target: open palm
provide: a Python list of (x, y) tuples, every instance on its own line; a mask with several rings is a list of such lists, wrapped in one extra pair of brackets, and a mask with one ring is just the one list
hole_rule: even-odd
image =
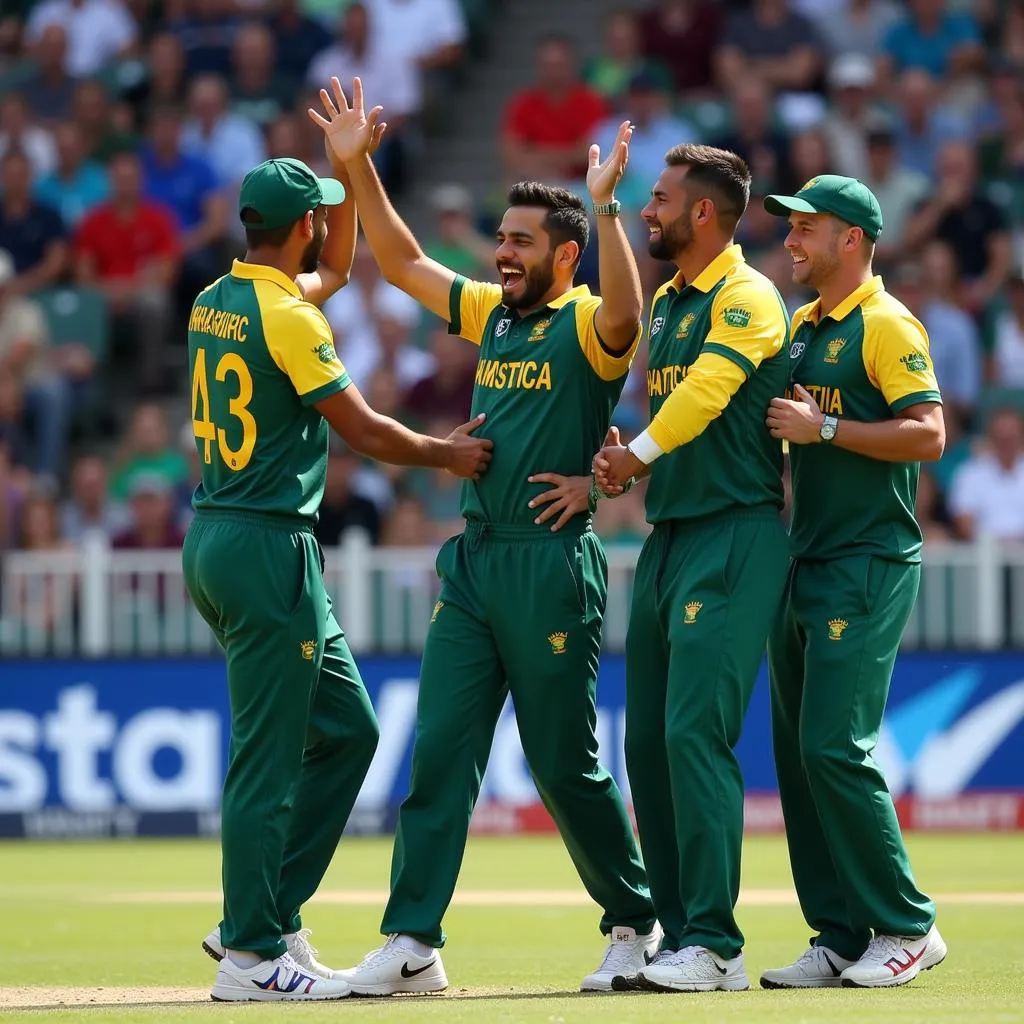
[(383, 107), (374, 107), (368, 114), (364, 112), (364, 100), (361, 79), (353, 79), (353, 101), (350, 107), (337, 77), (332, 77), (330, 82), (333, 93), (333, 99), (326, 89), (321, 89), (319, 93), (326, 117), (310, 107), (307, 115), (324, 131), (326, 148), (333, 157), (343, 163), (351, 161), (366, 153), (372, 154), (377, 148), (386, 128), (386, 122), (377, 123)]
[(629, 121), (624, 121), (620, 126), (614, 143), (608, 155), (602, 163), (600, 159), (600, 148), (597, 144), (590, 146), (589, 157), (589, 167), (586, 178), (587, 188), (593, 200), (599, 203), (607, 202), (613, 197), (615, 187), (622, 176), (628, 161), (629, 142), (634, 128)]

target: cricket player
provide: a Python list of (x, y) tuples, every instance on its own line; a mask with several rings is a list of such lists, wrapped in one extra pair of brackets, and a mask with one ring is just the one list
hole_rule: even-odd
[(791, 395), (771, 401), (767, 422), (773, 437), (789, 442), (793, 488), (792, 559), (783, 602), (769, 644), (774, 751), (794, 879), (804, 916), (816, 934), (809, 949), (790, 966), (764, 972), (760, 984), (768, 988), (902, 985), (943, 960), (948, 950), (935, 926), (935, 907), (915, 883), (886, 781), (873, 757), (900, 640), (918, 594), (922, 535), (914, 513), (920, 462), (939, 459), (946, 432), (925, 329), (871, 271), (874, 246), (882, 227), (882, 214), (873, 192), (856, 179), (824, 174), (808, 182), (795, 196), (770, 196), (764, 202), (769, 213), (788, 217), (791, 229), (785, 243), (793, 259), (793, 279), (820, 296), (794, 314), (790, 350)]
[(366, 152), (379, 107), (364, 115), (361, 84), (356, 78), (350, 111), (339, 88), (338, 130), (330, 136), (336, 157), (346, 162), (366, 238), (386, 278), (450, 323), (450, 330), (480, 347), (472, 412), (487, 415), (485, 431), (494, 442), (494, 459), (485, 478), (465, 484), (461, 501), (466, 531), (443, 544), (436, 561), (442, 584), (423, 653), (410, 793), (400, 809), (392, 867), (391, 894), (380, 929), (389, 941), (343, 975), (358, 994), (440, 991), (448, 984), (439, 950), (446, 941), (441, 922), (452, 897), (499, 713), (511, 692), (523, 748), (537, 788), (589, 893), (604, 910), (600, 928), (610, 938), (604, 959), (582, 988), (610, 990), (614, 974), (635, 971), (657, 947), (659, 933), (638, 850), (621, 794), (597, 758), (595, 690), (607, 577), (604, 552), (590, 525), (589, 511), (571, 518), (557, 531), (538, 519), (540, 487), (529, 479), (542, 470), (586, 483), (594, 450), (603, 442), (641, 333), (642, 302), (638, 272), (618, 217), (614, 189), (627, 161), (630, 125), (623, 124), (612, 152), (603, 163), (592, 146), (588, 182), (597, 220), (603, 301), (572, 282), (590, 230), (583, 201), (565, 190), (528, 182), (514, 187), (498, 233), (496, 261), (502, 285), (469, 281), (428, 258), (390, 205)]
[[(598, 487), (607, 492), (649, 472), (646, 511), (653, 528), (637, 563), (626, 649), (626, 760), (641, 845), (657, 914), (665, 933), (659, 957), (639, 971), (639, 985), (672, 991), (744, 990), (749, 986), (742, 955), (743, 937), (733, 914), (739, 890), (744, 788), (735, 749), (785, 579), (788, 551), (779, 513), (783, 503), (781, 444), (763, 427), (764, 408), (786, 390), (788, 317), (781, 298), (769, 280), (746, 264), (733, 232), (748, 203), (751, 176), (746, 164), (732, 152), (701, 145), (681, 145), (671, 150), (642, 215), (650, 228), (649, 254), (675, 264), (678, 272), (654, 297), (650, 320), (647, 383), (652, 418), (649, 427), (627, 446), (606, 446), (594, 460)], [(631, 979), (622, 975), (615, 987), (630, 987)]]
[(328, 867), (376, 747), (379, 726), (323, 584), (321, 552), (312, 532), (325, 486), (329, 424), (357, 451), (387, 462), (447, 468), (460, 476), (475, 477), (485, 469), (492, 442), (470, 436), (471, 423), (444, 440), (417, 435), (368, 408), (337, 357), (330, 328), (316, 305), (346, 280), (354, 251), (356, 215), (339, 179), (319, 179), (298, 160), (278, 159), (260, 164), (245, 176), (238, 203), (247, 239), (247, 255), (197, 297), (191, 313), (188, 336), (192, 421), (203, 476), (192, 500), (196, 513), (183, 548), (184, 573), (190, 596), (225, 651), (232, 718), (230, 752), (222, 806), (224, 917), (202, 945), (220, 964), (212, 994), (216, 1000), (321, 1000), (348, 996), (349, 984), (318, 963), (301, 927), (300, 908), (316, 889)]

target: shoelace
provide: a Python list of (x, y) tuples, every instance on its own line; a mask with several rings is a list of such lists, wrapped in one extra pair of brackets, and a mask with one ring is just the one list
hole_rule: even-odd
[(823, 956), (822, 950), (816, 946), (811, 946), (804, 952), (798, 960), (794, 963), (793, 967), (800, 967), (815, 968), (819, 967)]
[(899, 940), (893, 936), (876, 934), (870, 941), (862, 959), (884, 963), (894, 957), (899, 958), (902, 950)]
[(358, 969), (376, 967), (392, 958), (394, 949), (394, 943), (398, 934), (388, 935), (386, 943), (381, 947), (368, 953), (361, 962)]
[(311, 929), (307, 928), (303, 928), (294, 935), (293, 944), (298, 947), (301, 952), (313, 958), (317, 956), (318, 952), (317, 948), (313, 946), (309, 940), (311, 933)]
[(635, 968), (633, 961), (637, 951), (637, 943), (635, 939), (626, 941), (616, 941), (610, 942), (603, 959), (598, 969), (598, 973), (609, 971), (613, 972), (630, 968)]

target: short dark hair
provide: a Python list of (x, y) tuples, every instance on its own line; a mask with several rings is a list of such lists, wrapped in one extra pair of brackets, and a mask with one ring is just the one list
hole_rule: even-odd
[(576, 242), (579, 248), (578, 260), (582, 255), (589, 241), (589, 223), (584, 204), (581, 198), (567, 189), (532, 181), (516, 183), (509, 191), (508, 202), (510, 206), (525, 206), (542, 208), (547, 211), (542, 225), (555, 246), (571, 241)]
[(279, 227), (269, 228), (259, 227), (264, 220), (255, 209), (247, 206), (243, 208), (240, 215), (244, 228), (247, 246), (251, 250), (265, 247), (272, 248), (280, 248), (285, 245), (297, 221)]
[(733, 229), (745, 211), (749, 201), (752, 176), (746, 163), (737, 153), (707, 145), (686, 143), (675, 146), (665, 154), (666, 166), (689, 166), (686, 181), (707, 192), (714, 201), (718, 218), (725, 228)]

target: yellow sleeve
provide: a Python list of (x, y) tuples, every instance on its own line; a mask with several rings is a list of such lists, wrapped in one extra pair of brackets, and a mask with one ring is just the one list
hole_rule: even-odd
[(285, 303), (279, 302), (269, 306), (261, 304), (264, 334), (269, 352), (280, 370), (288, 376), (303, 405), (309, 406), (349, 386), (351, 380), (336, 352), (331, 329), (321, 310), (305, 301), (294, 300)]
[(481, 343), (488, 318), (495, 308), (501, 304), (502, 291), (500, 285), (469, 280), (458, 274), (452, 284), (450, 295), (449, 333), (458, 335), (477, 345)]
[(685, 378), (672, 392), (648, 427), (648, 434), (666, 453), (695, 439), (720, 415), (747, 377), (745, 369), (735, 360), (715, 352), (707, 352), (707, 346), (689, 370)]
[(882, 394), (893, 413), (898, 413), (912, 405), (929, 402), (941, 403), (941, 397), (929, 352), (929, 342), (926, 330), (921, 323), (907, 312), (897, 311), (882, 316), (866, 310), (864, 320), (863, 362), (870, 381)]
[(757, 280), (744, 276), (737, 276), (727, 280), (717, 293), (712, 304), (711, 325), (701, 353), (715, 353), (733, 361), (743, 370), (746, 378), (753, 374), (762, 361), (776, 355), (789, 340), (789, 317), (781, 299), (766, 279)]
[(595, 317), (602, 304), (602, 298), (593, 296), (576, 301), (574, 305), (578, 339), (583, 352), (589, 364), (597, 376), (606, 381), (614, 381), (628, 373), (643, 331), (642, 324), (638, 324), (636, 334), (627, 350), (620, 352), (613, 352), (607, 349), (597, 330)]

